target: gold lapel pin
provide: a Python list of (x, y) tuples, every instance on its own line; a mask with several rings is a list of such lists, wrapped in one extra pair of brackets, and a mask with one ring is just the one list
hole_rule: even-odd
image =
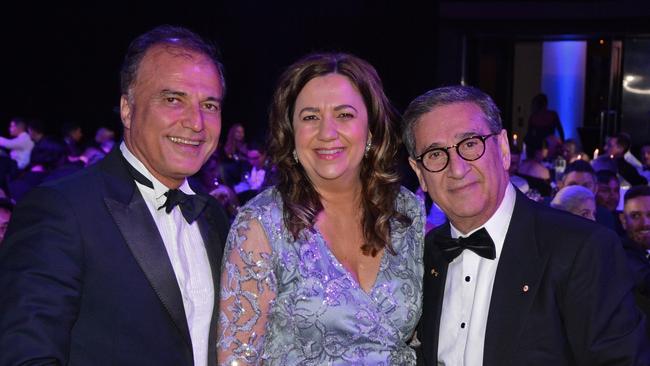
[(436, 268), (432, 268), (431, 271), (431, 276), (432, 274), (435, 278), (436, 277), (440, 274), (434, 269)]

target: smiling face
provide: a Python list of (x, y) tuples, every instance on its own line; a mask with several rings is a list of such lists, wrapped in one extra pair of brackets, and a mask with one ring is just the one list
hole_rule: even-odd
[(621, 215), (621, 222), (626, 231), (627, 236), (644, 249), (650, 249), (650, 196), (641, 196), (629, 199), (625, 203), (623, 212)]
[(346, 184), (358, 184), (361, 164), (368, 135), (368, 114), (363, 98), (347, 77), (337, 74), (328, 74), (310, 80), (299, 93), (295, 103), (292, 122), (295, 133), (295, 144), (298, 158), (315, 187), (334, 182)]
[(125, 130), (124, 135), (125, 143), (129, 149), (159, 181), (171, 188), (179, 187), (185, 178), (197, 172), (216, 148), (221, 128), (221, 104), (223, 91), (218, 71), (209, 58), (199, 53), (166, 46), (158, 45), (147, 51), (139, 66), (137, 76), (128, 96), (121, 96), (121, 115)]
[[(450, 157), (449, 165), (443, 170), (435, 173), (426, 170), (412, 158), (408, 159), (418, 177), (423, 190), (428, 192), (434, 202), (443, 210), (455, 227), (466, 233), (482, 225), (493, 215), (503, 198), (509, 180), (508, 175), (510, 156), (506, 133), (503, 129), (500, 134), (485, 139), (485, 154), (474, 162), (461, 159), (454, 148), (448, 150)], [(454, 145), (465, 138), (477, 135), (487, 135), (491, 133), (482, 111), (476, 104), (467, 102), (458, 102), (435, 107), (420, 118), (414, 127), (415, 151), (417, 156), (430, 147), (445, 147)]]

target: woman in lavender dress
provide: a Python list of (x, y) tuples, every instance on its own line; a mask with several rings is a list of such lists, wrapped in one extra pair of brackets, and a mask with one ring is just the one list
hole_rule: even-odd
[(383, 92), (380, 79), (372, 66), (359, 58), (345, 54), (312, 54), (300, 60), (285, 71), (275, 92), (270, 114), (269, 153), (278, 167), (279, 184), (256, 197), (240, 210), (228, 236), (222, 273), (218, 350), (219, 365), (415, 365), (415, 352), (407, 345), (421, 313), (421, 296), (424, 208), (412, 193), (400, 187), (395, 167), (398, 139), (396, 131), (397, 115)]

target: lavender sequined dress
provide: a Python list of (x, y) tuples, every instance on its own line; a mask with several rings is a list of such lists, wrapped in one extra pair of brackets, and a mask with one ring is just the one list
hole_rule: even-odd
[[(230, 365), (249, 364), (284, 365), (415, 365), (415, 352), (407, 345), (421, 314), (422, 280), (423, 273), (424, 211), (422, 203), (409, 191), (402, 188), (395, 203), (398, 210), (412, 219), (412, 224), (406, 228), (395, 222), (391, 222), (391, 240), (397, 256), (385, 251), (376, 281), (370, 293), (364, 291), (330, 251), (321, 234), (315, 229), (303, 231), (297, 241), (293, 241), (283, 222), (283, 205), (279, 194), (272, 188), (257, 196), (241, 209), (231, 229), (226, 246), (222, 277), (221, 298), (225, 305), (220, 311), (218, 350)], [(263, 234), (258, 241), (247, 238), (247, 233), (253, 233), (250, 226), (256, 226)]]

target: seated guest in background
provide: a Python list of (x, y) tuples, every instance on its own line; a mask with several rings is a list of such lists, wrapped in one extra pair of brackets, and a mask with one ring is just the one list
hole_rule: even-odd
[(529, 184), (530, 188), (535, 189), (543, 197), (548, 197), (552, 195), (551, 176), (549, 169), (542, 163), (548, 152), (543, 143), (531, 142), (526, 145), (526, 150), (527, 158), (519, 164), (518, 175), (526, 179)]
[(48, 137), (45, 134), (45, 130), (42, 121), (35, 119), (30, 119), (27, 124), (27, 130), (28, 134), (33, 142), (35, 147), (38, 146), (39, 142)]
[(584, 153), (579, 151), (577, 141), (574, 139), (567, 139), (562, 145), (562, 155), (565, 160), (569, 164), (577, 160), (581, 160), (588, 161), (590, 156)]
[(642, 165), (640, 170), (640, 174), (643, 175), (650, 183), (650, 142), (646, 142), (641, 145), (640, 150), (641, 163)]
[(24, 169), (29, 165), (31, 152), (34, 146), (34, 143), (27, 132), (27, 123), (23, 118), (16, 117), (11, 120), (9, 126), (9, 134), (11, 138), (0, 137), (0, 146), (9, 150), (11, 158), (15, 161), (18, 169), (20, 170)]
[(551, 207), (569, 212), (575, 215), (581, 216), (590, 220), (595, 221), (596, 206), (594, 193), (590, 190), (580, 185), (572, 185), (563, 188), (558, 191), (550, 204)]
[(237, 185), (234, 188), (237, 193), (240, 204), (244, 204), (258, 193), (267, 188), (275, 184), (275, 180), (277, 173), (274, 167), (267, 158), (266, 148), (262, 144), (254, 142), (250, 144), (247, 153), (247, 158), (242, 181)]
[(230, 127), (225, 144), (223, 150), (225, 158), (233, 160), (245, 160), (248, 149), (247, 145), (245, 141), (245, 130), (242, 124), (236, 123)]
[[(563, 188), (576, 185), (581, 186), (591, 191), (592, 195), (596, 195), (598, 191), (598, 186), (596, 174), (591, 165), (583, 160), (579, 159), (567, 165), (561, 180), (558, 183), (558, 188), (562, 189)], [(595, 221), (615, 231), (621, 225), (617, 224), (618, 217), (614, 215), (612, 211), (596, 202)]]
[(107, 155), (112, 149), (115, 143), (115, 132), (107, 127), (99, 127), (95, 135), (95, 140), (96, 146), (102, 150)]
[(244, 175), (247, 164), (247, 158), (246, 156), (248, 149), (245, 139), (244, 127), (240, 124), (236, 122), (229, 130), (226, 141), (219, 157), (219, 161), (220, 177), (222, 182), (231, 187), (235, 187), (240, 182)]
[(419, 178), (422, 187), (448, 216), (450, 222), (431, 231), (425, 239), (423, 314), (416, 332), (421, 344), (421, 360), (424, 365), (540, 365), (650, 365), (650, 344), (645, 333), (643, 317), (635, 307), (632, 291), (633, 287), (622, 246), (615, 233), (602, 226), (531, 201), (510, 184), (508, 174), (510, 159), (507, 132), (502, 127), (499, 110), (490, 97), (478, 89), (465, 86), (450, 86), (429, 91), (412, 101), (403, 116), (403, 138), (411, 157), (409, 161)]
[(626, 160), (626, 153), (631, 155), (630, 151), (631, 143), (629, 135), (620, 132), (618, 135), (610, 137), (607, 141), (605, 148), (605, 155), (615, 160), (617, 168), (617, 173), (631, 185), (646, 185), (648, 182), (645, 177), (641, 176), (635, 167)]
[[(517, 146), (511, 143), (510, 148), (511, 157), (508, 172), (510, 176), (510, 180), (513, 185), (528, 197), (536, 201), (541, 201), (545, 199), (539, 193), (536, 188), (532, 188), (527, 179), (520, 175), (518, 171), (521, 160), (522, 150)], [(543, 189), (547, 189), (546, 184)], [(548, 196), (546, 199), (550, 199)]]
[(257, 143), (252, 143), (247, 152), (247, 160), (249, 168), (250, 168), (246, 174), (250, 189), (259, 191), (260, 190), (275, 184), (274, 177), (274, 168), (267, 158), (266, 148), (263, 144)]
[(380, 79), (372, 65), (350, 54), (310, 54), (288, 68), (280, 78), (270, 110), (269, 154), (278, 168), (278, 185), (258, 195), (242, 207), (231, 229), (224, 256), (221, 295), (218, 352), (220, 365), (353, 365), (415, 365), (415, 351), (408, 346), (421, 311), (422, 250), (424, 230), (424, 207), (414, 194), (400, 186), (395, 164), (398, 151), (397, 115), (384, 93)]
[[(618, 218), (620, 212), (618, 208), (620, 200), (620, 183), (617, 174), (609, 170), (601, 170), (596, 172), (597, 183), (596, 200), (598, 206), (602, 206), (610, 212), (614, 218)], [(620, 236), (623, 236), (625, 232), (621, 224), (620, 220), (614, 220), (615, 230)]]
[(194, 194), (185, 177), (195, 174), (217, 147), (221, 126), (221, 108), (225, 86), (222, 69), (214, 48), (190, 31), (181, 27), (161, 26), (139, 36), (129, 45), (120, 74), (120, 114), (124, 128), (124, 141), (99, 163), (70, 177), (36, 187), (17, 205), (0, 252), (0, 365), (68, 365), (173, 366), (216, 365), (216, 338), (219, 271), (228, 222), (222, 208), (211, 197)]
[(82, 142), (83, 134), (82, 129), (80, 125), (72, 122), (65, 122), (62, 126), (62, 133), (64, 142), (67, 149), (67, 155), (70, 157), (76, 157), (80, 156), (83, 152), (84, 148)]
[(49, 139), (42, 139), (31, 155), (31, 164), (13, 180), (9, 182), (9, 193), (11, 198), (19, 203), (25, 195), (35, 187), (42, 183), (46, 178), (51, 173), (66, 162), (66, 151), (64, 146), (55, 140)]
[(1, 197), (0, 200), (0, 247), (4, 239), (5, 235), (14, 207), (14, 202), (9, 198), (5, 197)]
[(626, 233), (626, 236), (623, 242), (628, 258), (628, 263), (634, 275), (636, 286), (637, 303), (650, 319), (650, 186), (634, 186), (627, 191), (624, 197), (624, 207), (623, 211), (620, 215), (620, 219)]

